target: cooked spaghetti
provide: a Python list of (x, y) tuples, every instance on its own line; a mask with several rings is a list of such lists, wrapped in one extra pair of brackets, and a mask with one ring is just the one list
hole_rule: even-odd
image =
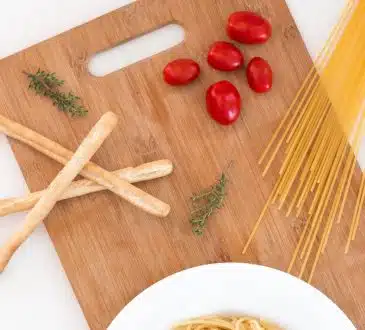
[(255, 318), (243, 316), (210, 316), (208, 317), (204, 317), (192, 319), (175, 325), (172, 330), (283, 330), (277, 326), (261, 320)]
[[(270, 205), (276, 203), (280, 209), (287, 206), (286, 215), (304, 215), (306, 223), (288, 270), (292, 271), (295, 264), (300, 258), (301, 262), (299, 277), (304, 278), (309, 265), (311, 264), (308, 280), (312, 280), (320, 255), (324, 252), (335, 222), (339, 222), (343, 216), (345, 206), (356, 167), (356, 161), (361, 141), (364, 135), (365, 119), (365, 63), (362, 59), (365, 53), (365, 0), (350, 0), (347, 4), (340, 21), (303, 84), (283, 120), (277, 129), (259, 161), (263, 168), (264, 175), (268, 172), (282, 147), (285, 151), (285, 156), (279, 172), (279, 178), (244, 248), (245, 253), (253, 239)], [(365, 200), (365, 175), (363, 174), (345, 251), (348, 252), (351, 242), (355, 239), (360, 220), (361, 211)]]

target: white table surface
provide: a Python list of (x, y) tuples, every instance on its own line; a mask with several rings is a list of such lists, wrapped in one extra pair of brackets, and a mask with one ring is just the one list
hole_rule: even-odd
[[(20, 248), (4, 273), (0, 277), (0, 329), (9, 330), (35, 329), (40, 330), (80, 330), (89, 329), (50, 239), (43, 225), (41, 226), (24, 245)], [(0, 14), (0, 59), (87, 21), (133, 1), (128, 0), (2, 0)], [(287, 0), (289, 6), (312, 56), (315, 56), (323, 45), (346, 0)], [(5, 137), (0, 134), (0, 198), (24, 195), (28, 191), (23, 177)], [(24, 219), (24, 214), (0, 218), (0, 242), (4, 241), (7, 236), (15, 229), (17, 224)]]

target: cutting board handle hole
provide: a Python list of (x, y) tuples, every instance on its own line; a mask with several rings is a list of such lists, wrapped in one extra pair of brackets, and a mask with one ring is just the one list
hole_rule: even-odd
[(89, 71), (93, 76), (102, 77), (129, 66), (142, 60), (146, 59), (171, 48), (179, 44), (184, 41), (185, 35), (184, 28), (180, 25), (173, 23), (174, 24), (169, 24), (155, 30), (122, 43), (114, 47), (96, 54), (92, 56), (88, 64)]

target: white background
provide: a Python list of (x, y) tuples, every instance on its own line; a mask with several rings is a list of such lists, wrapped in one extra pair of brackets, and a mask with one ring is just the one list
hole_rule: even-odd
[[(17, 253), (7, 269), (0, 277), (0, 329), (9, 330), (36, 329), (41, 330), (83, 330), (88, 328), (53, 246), (44, 227), (42, 225)], [(2, 0), (0, 12), (0, 59), (40, 41), (48, 38), (133, 1), (131, 0)], [(345, 0), (287, 0), (312, 57), (319, 51), (327, 37), (331, 28), (338, 18)], [(0, 134), (0, 198), (18, 196), (25, 194), (27, 190), (24, 180), (5, 137)], [(0, 219), (0, 242), (4, 241), (20, 221), (25, 218), (23, 213), (13, 216)]]

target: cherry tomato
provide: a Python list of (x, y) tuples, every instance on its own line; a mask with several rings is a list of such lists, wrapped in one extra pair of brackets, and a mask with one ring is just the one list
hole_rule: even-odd
[(188, 84), (194, 80), (199, 76), (200, 72), (200, 68), (199, 64), (194, 61), (190, 59), (177, 59), (167, 64), (163, 71), (163, 74), (165, 82), (171, 85), (183, 85)]
[(242, 43), (249, 44), (258, 44), (266, 42), (271, 36), (272, 32), (272, 28), (270, 23), (264, 18), (258, 14), (246, 11), (242, 11), (233, 13), (229, 18), (227, 28), (227, 32), (229, 37), (234, 40)]
[(212, 44), (209, 51), (207, 60), (210, 65), (214, 68), (218, 70), (225, 71), (232, 71), (238, 69), (243, 66), (244, 62), (244, 58), (242, 52), (236, 46), (231, 43), (222, 41), (219, 41)]
[(219, 81), (208, 88), (206, 95), (207, 111), (214, 120), (223, 125), (229, 125), (235, 122), (238, 118), (240, 114), (241, 110), (241, 98), (239, 93), (235, 86), (231, 83), (227, 81)]
[(248, 83), (252, 90), (258, 93), (263, 93), (268, 92), (272, 88), (273, 80), (273, 73), (271, 67), (267, 61), (262, 58), (258, 57), (254, 57), (249, 63), (247, 67), (246, 72)]

